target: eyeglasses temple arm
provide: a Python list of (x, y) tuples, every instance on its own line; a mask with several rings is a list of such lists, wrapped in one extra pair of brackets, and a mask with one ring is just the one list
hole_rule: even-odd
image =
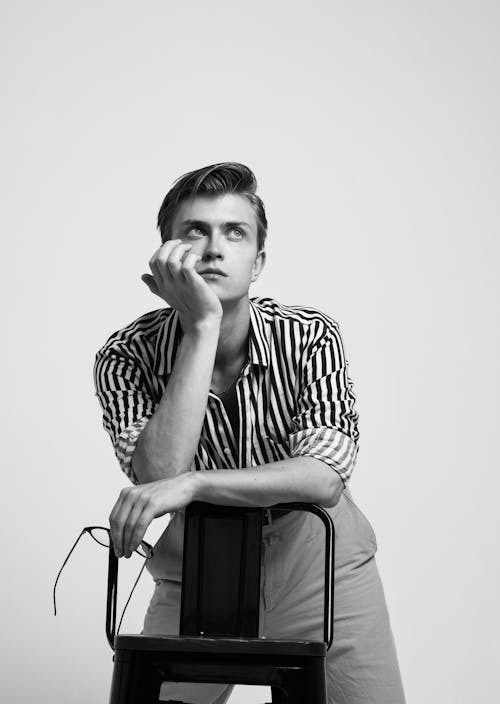
[(62, 572), (77, 544), (84, 533), (85, 529), (80, 532), (80, 533), (70, 550), (61, 567), (57, 575), (53, 589), (53, 595), (54, 615), (57, 615), (56, 606), (56, 589), (58, 581)]
[(132, 597), (134, 591), (138, 583), (146, 565), (148, 557), (146, 558), (136, 579), (126, 603), (123, 609), (116, 633), (118, 636), (124, 616), (126, 610)]

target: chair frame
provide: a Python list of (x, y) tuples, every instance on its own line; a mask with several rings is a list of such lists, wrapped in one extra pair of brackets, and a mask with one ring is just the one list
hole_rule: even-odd
[[(110, 548), (106, 620), (106, 635), (114, 651), (114, 664), (110, 701), (116, 703), (157, 702), (157, 695), (162, 681), (247, 683), (271, 686), (273, 702), (314, 702), (326, 704), (325, 673), (325, 657), (333, 642), (334, 556), (334, 525), (330, 516), (321, 506), (300, 502), (284, 503), (269, 507), (276, 511), (298, 510), (313, 513), (321, 520), (325, 528), (324, 640), (308, 641), (258, 637), (261, 552), (264, 508), (224, 506), (202, 502), (194, 502), (186, 508), (185, 546), (189, 530), (193, 529), (194, 540), (189, 544), (197, 555), (183, 558), (180, 625), (179, 636), (115, 635), (118, 560)], [(208, 597), (204, 599), (201, 584), (204, 569), (220, 562), (213, 562), (214, 553), (205, 551), (217, 535), (217, 517), (222, 512), (226, 517), (238, 519), (233, 527), (242, 536), (234, 539), (242, 548), (240, 562), (228, 561), (229, 571), (223, 566), (222, 586), (232, 570), (237, 575), (239, 590), (233, 590), (231, 606), (226, 610), (229, 615), (238, 609), (236, 619), (226, 614), (221, 617), (216, 602), (210, 607), (210, 590), (219, 588), (212, 575), (207, 583)], [(245, 548), (251, 553), (250, 568), (246, 571)], [(255, 553), (255, 538), (259, 539), (259, 553)], [(204, 542), (206, 524), (209, 538)], [(254, 548), (248, 547), (248, 536)]]

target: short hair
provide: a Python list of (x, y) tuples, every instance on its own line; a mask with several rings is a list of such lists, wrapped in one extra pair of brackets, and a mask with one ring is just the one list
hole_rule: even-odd
[(257, 247), (259, 251), (264, 248), (268, 225), (266, 217), (264, 205), (260, 197), (256, 195), (257, 183), (255, 176), (249, 168), (241, 163), (231, 162), (224, 162), (207, 166), (187, 173), (178, 178), (163, 200), (158, 215), (157, 224), (163, 243), (171, 237), (171, 226), (180, 203), (188, 198), (194, 199), (198, 195), (215, 196), (232, 193), (245, 197), (253, 207), (257, 223)]

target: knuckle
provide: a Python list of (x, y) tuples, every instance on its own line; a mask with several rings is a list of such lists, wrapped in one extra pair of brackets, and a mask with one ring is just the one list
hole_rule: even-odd
[[(153, 510), (155, 510), (157, 508), (159, 501), (159, 499), (155, 496), (154, 495), (150, 497), (148, 503), (148, 507)], [(146, 517), (144, 517), (144, 520), (146, 520)]]
[(141, 533), (143, 533), (148, 524), (148, 521), (146, 517), (142, 517), (136, 522), (136, 527), (134, 531), (134, 536), (136, 537)]
[(150, 502), (150, 497), (144, 494), (140, 494), (137, 501), (138, 504), (143, 507), (147, 506)]

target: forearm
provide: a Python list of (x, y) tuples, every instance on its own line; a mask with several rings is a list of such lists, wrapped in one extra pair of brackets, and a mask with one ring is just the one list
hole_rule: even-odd
[(173, 477), (189, 470), (196, 452), (206, 411), (207, 399), (210, 388), (221, 322), (215, 321), (198, 326), (195, 330), (185, 332), (176, 355), (175, 363), (166, 388), (155, 412), (139, 436), (132, 462), (134, 471), (140, 483), (148, 482)]
[(201, 471), (193, 475), (193, 499), (221, 505), (248, 506), (260, 506), (265, 507), (280, 503), (299, 501), (318, 504), (327, 507), (334, 506), (339, 500), (344, 487), (343, 481), (336, 472), (320, 460), (309, 457), (294, 457), (282, 461), (270, 463), (257, 468)]
[(307, 457), (294, 457), (279, 462), (263, 465), (257, 468), (184, 472), (177, 476), (122, 489), (110, 515), (111, 532), (116, 555), (129, 557), (143, 538), (146, 529), (153, 519), (183, 509), (195, 500), (224, 505), (269, 507), (277, 503), (299, 501), (318, 504), (327, 507), (335, 505), (342, 493), (343, 483), (336, 471), (318, 459)]

